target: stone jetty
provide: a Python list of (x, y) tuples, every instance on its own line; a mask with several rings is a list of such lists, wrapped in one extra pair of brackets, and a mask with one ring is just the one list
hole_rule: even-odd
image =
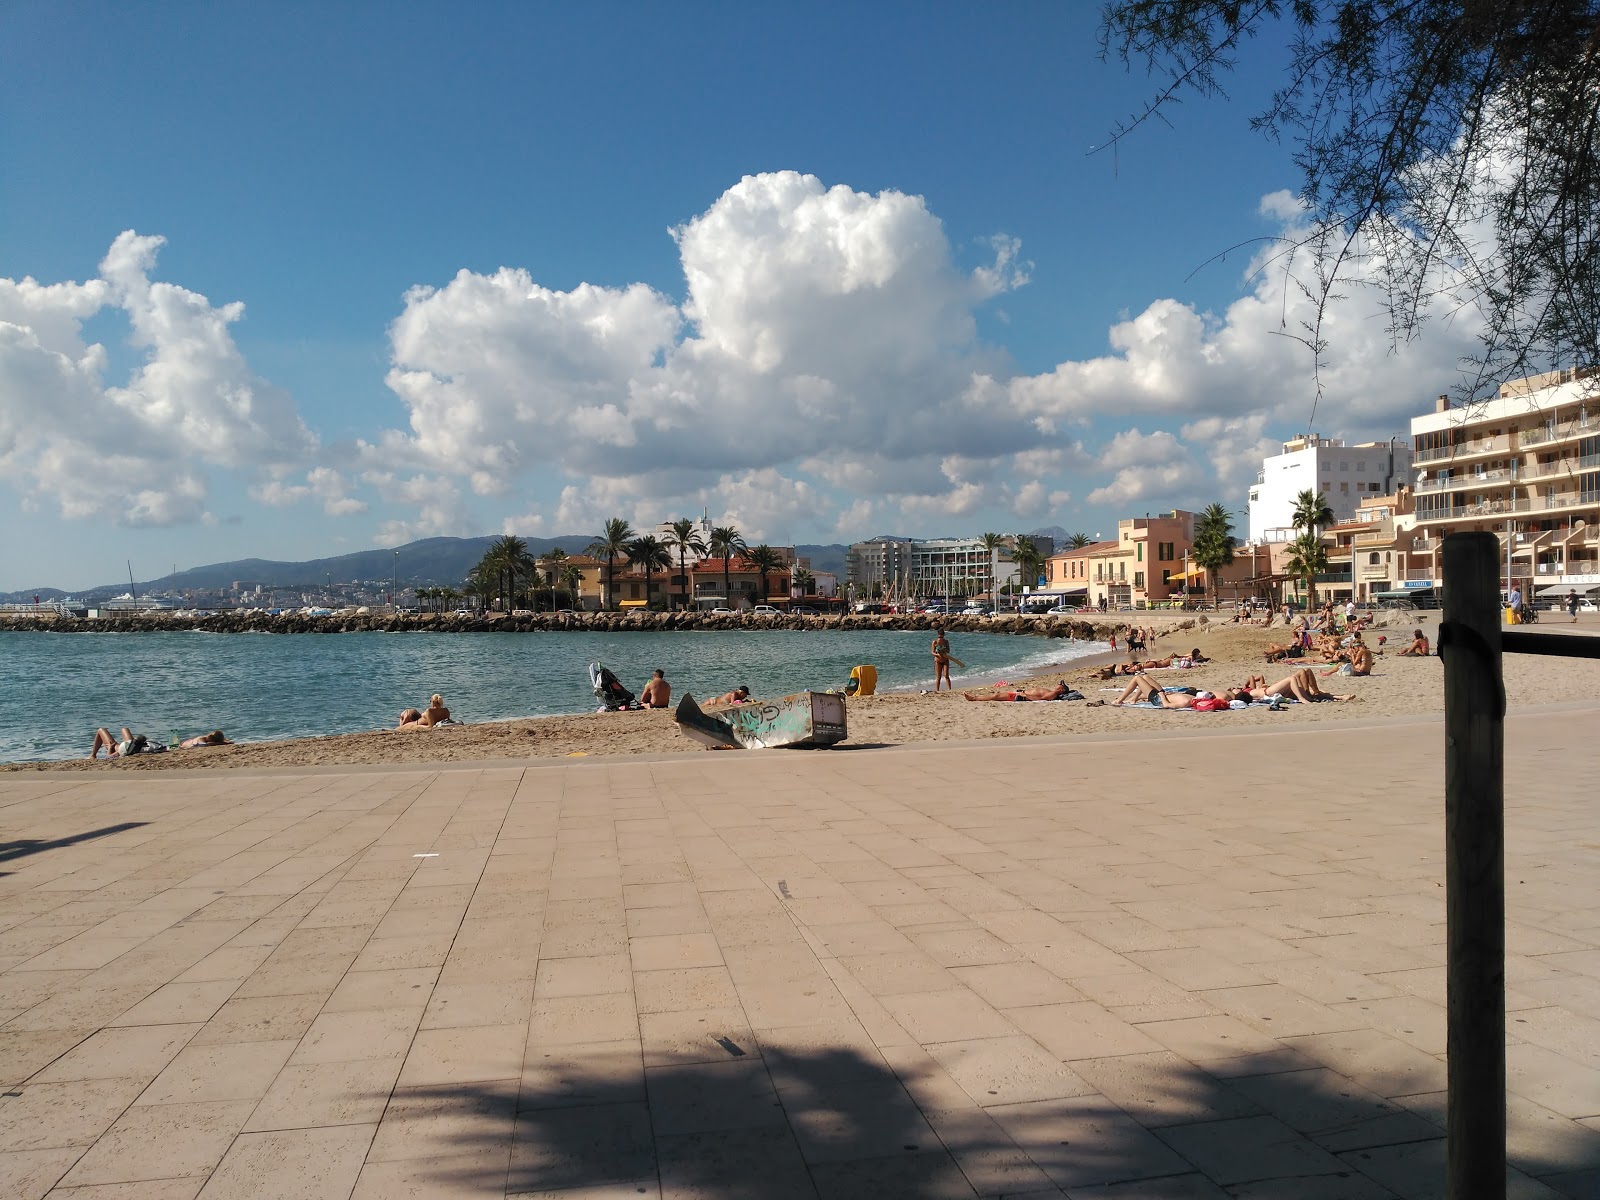
[[(226, 612), (196, 617), (153, 613), (77, 618), (24, 613), (0, 619), (0, 630), (59, 633), (160, 632), (196, 630), (219, 633), (326, 633), (373, 632), (496, 633), (714, 631), (739, 630), (897, 630), (930, 631), (937, 625), (953, 633), (981, 633), (1104, 641), (1127, 630), (1135, 613), (1122, 620), (1090, 613), (1087, 620), (1067, 616), (867, 615), (716, 614), (696, 611), (658, 612), (622, 612), (540, 613), (521, 616), (499, 613), (464, 616), (453, 613), (298, 614), (271, 615), (260, 612)], [(1208, 619), (1202, 616), (1166, 628), (1187, 629)]]

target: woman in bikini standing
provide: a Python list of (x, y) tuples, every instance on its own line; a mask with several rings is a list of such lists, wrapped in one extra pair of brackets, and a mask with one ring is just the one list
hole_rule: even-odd
[(953, 690), (949, 667), (951, 658), (950, 644), (942, 627), (936, 627), (935, 637), (930, 645), (936, 671), (935, 692), (939, 691), (939, 686), (941, 679), (946, 687)]

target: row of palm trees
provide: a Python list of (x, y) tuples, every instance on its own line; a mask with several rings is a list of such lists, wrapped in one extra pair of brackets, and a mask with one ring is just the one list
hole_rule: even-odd
[[(665, 537), (637, 533), (628, 521), (616, 517), (605, 521), (601, 534), (584, 550), (587, 555), (606, 563), (602, 583), (602, 607), (615, 608), (615, 572), (618, 558), (644, 572), (647, 597), (652, 589), (654, 573), (670, 571), (675, 557), (681, 582), (678, 595), (681, 607), (692, 607), (687, 559), (723, 558), (724, 596), (731, 595), (731, 559), (741, 555), (760, 575), (762, 597), (767, 595), (769, 576), (785, 566), (781, 553), (765, 543), (748, 548), (741, 532), (733, 525), (714, 527), (704, 536), (693, 518), (675, 519)], [(496, 539), (469, 574), (462, 588), (421, 588), (419, 598), (443, 611), (445, 604), (460, 599), (476, 599), (484, 609), (499, 601), (509, 608), (519, 607), (519, 600), (536, 605), (542, 582), (549, 593), (551, 609), (557, 606), (558, 594), (565, 590), (575, 602), (582, 575), (565, 550), (556, 547), (535, 559), (524, 539), (509, 534)], [(811, 572), (802, 568), (794, 571), (793, 584), (806, 592), (816, 583)]]

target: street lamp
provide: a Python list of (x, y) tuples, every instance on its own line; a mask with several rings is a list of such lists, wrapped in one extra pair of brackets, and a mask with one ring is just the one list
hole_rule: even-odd
[(398, 566), (399, 550), (394, 551), (392, 586), (390, 606), (393, 610), (398, 611)]

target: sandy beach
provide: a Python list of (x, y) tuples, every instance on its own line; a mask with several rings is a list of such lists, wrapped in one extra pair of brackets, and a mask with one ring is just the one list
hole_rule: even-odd
[[(1222, 713), (1162, 712), (1112, 707), (1121, 687), (1095, 678), (1094, 669), (1109, 657), (1076, 660), (1069, 669), (1003, 680), (1007, 684), (1051, 684), (1062, 678), (1085, 695), (1086, 701), (1019, 704), (965, 702), (961, 693), (887, 693), (849, 701), (849, 744), (859, 746), (1083, 733), (1238, 731), (1362, 717), (1414, 715), (1442, 711), (1442, 660), (1403, 658), (1394, 653), (1418, 624), (1435, 637), (1439, 613), (1383, 613), (1367, 638), (1375, 650), (1380, 635), (1388, 640), (1371, 677), (1329, 676), (1322, 683), (1333, 695), (1358, 697), (1354, 702), (1293, 705), (1278, 713), (1259, 709)], [(100, 771), (251, 768), (543, 759), (564, 757), (709, 753), (679, 733), (669, 710), (534, 718), (444, 727), (428, 732), (381, 731), (260, 743), (110, 760), (9, 764), (0, 770)], [(1287, 638), (1281, 625), (1266, 630), (1212, 621), (1180, 630), (1172, 616), (1150, 615), (1158, 634), (1149, 658), (1197, 648), (1214, 662), (1196, 669), (1155, 672), (1164, 684), (1221, 689), (1257, 672), (1275, 681), (1290, 670), (1264, 661), (1265, 646)], [(1600, 663), (1587, 659), (1508, 655), (1504, 661), (1508, 706), (1513, 708), (1600, 695)], [(1575, 633), (1600, 633), (1593, 620), (1579, 625)]]

